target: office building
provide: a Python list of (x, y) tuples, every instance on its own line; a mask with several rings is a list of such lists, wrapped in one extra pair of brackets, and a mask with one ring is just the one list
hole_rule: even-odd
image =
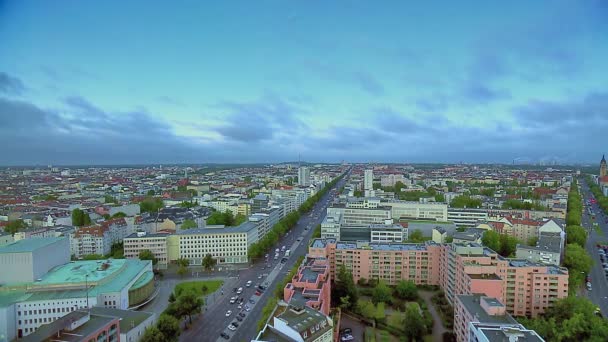
[(298, 168), (298, 185), (301, 186), (306, 187), (311, 185), (310, 169), (308, 167), (302, 166)]
[(488, 211), (481, 209), (474, 209), (452, 208), (447, 208), (447, 220), (454, 223), (458, 227), (467, 228), (476, 227), (480, 222), (484, 222), (488, 220)]
[(136, 232), (125, 238), (123, 242), (125, 258), (132, 259), (138, 259), (140, 251), (149, 250), (153, 254), (157, 261), (157, 267), (161, 269), (166, 269), (169, 262), (167, 246), (167, 239), (169, 235), (168, 233), (160, 233), (152, 234), (144, 232)]
[(391, 207), (392, 218), (396, 221), (402, 218), (413, 219), (434, 220), (444, 222), (448, 221), (448, 211), (447, 204), (436, 202), (428, 202), (426, 203), (410, 201), (405, 201), (390, 199), (381, 201), (381, 205)]

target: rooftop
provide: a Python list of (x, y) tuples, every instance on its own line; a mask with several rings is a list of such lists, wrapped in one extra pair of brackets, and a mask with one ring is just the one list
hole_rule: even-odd
[(92, 314), (107, 316), (116, 317), (120, 319), (120, 329), (121, 333), (130, 331), (154, 314), (154, 313), (142, 311), (125, 310), (110, 308), (94, 307), (90, 310)]
[(544, 342), (544, 339), (538, 335), (535, 331), (526, 329), (522, 326), (500, 326), (489, 324), (477, 323), (473, 323), (480, 333), (486, 337), (488, 341), (497, 342), (510, 342), (514, 340), (518, 342)]
[(176, 233), (179, 235), (207, 234), (237, 233), (244, 233), (256, 228), (256, 226), (254, 222), (247, 221), (238, 226), (232, 227), (211, 228), (208, 226), (205, 228), (197, 228), (182, 230), (178, 230)]
[(4, 245), (0, 247), (0, 254), (5, 253), (29, 253), (33, 251), (53, 244), (61, 240), (65, 239), (65, 237), (52, 237), (50, 238), (38, 238), (24, 239), (13, 242), (9, 244)]
[(52, 341), (62, 341), (69, 342), (82, 341), (83, 337), (87, 337), (102, 328), (106, 326), (116, 319), (115, 317), (101, 316), (91, 314), (89, 320), (75, 329), (73, 330), (68, 330), (70, 326), (73, 322), (82, 319), (90, 314), (86, 311), (74, 311), (50, 323), (43, 325), (33, 333), (21, 339), (21, 341), (27, 342)]
[[(518, 324), (516, 320), (511, 317), (508, 313), (503, 315), (489, 315), (481, 306), (480, 301), (483, 296), (477, 294), (475, 295), (457, 295), (457, 297), (469, 313), (474, 317), (473, 321), (484, 323), (511, 324)], [(504, 305), (497, 301), (500, 306)], [(485, 297), (487, 303), (489, 298)], [(489, 302), (490, 306), (493, 302)]]

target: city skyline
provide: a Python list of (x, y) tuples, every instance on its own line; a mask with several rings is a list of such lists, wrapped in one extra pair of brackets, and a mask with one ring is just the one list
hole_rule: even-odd
[(601, 144), (608, 126), (608, 98), (603, 61), (608, 58), (608, 8), (603, 1), (510, 2), (508, 7), (496, 7), (479, 1), (451, 4), (406, 5), (395, 2), (379, 7), (363, 1), (337, 5), (314, 1), (305, 4), (268, 2), (223, 4), (185, 3), (150, 6), (147, 2), (41, 3), (0, 1), (0, 117), (0, 144), (6, 146), (0, 166), (57, 164), (62, 165), (248, 163), (275, 163), (298, 157), (315, 162), (356, 162), (535, 163), (595, 163), (605, 151)]

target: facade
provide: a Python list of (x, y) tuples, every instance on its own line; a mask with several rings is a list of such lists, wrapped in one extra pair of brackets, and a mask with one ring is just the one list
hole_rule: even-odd
[(399, 182), (403, 183), (404, 185), (408, 185), (409, 181), (401, 174), (390, 174), (388, 175), (382, 175), (380, 181), (381, 179), (381, 186), (384, 187), (390, 187), (395, 186), (396, 183)]
[(373, 243), (390, 243), (394, 242), (399, 243), (407, 242), (409, 238), (408, 229), (398, 224), (374, 224), (370, 226), (370, 237), (369, 241)]
[(308, 167), (302, 166), (298, 168), (298, 184), (299, 186), (303, 186), (305, 187), (310, 185), (311, 183), (310, 170)]
[(457, 295), (454, 308), (455, 315), (454, 326), (454, 330), (457, 342), (486, 342), (501, 341), (542, 342), (544, 341), (535, 331), (527, 329), (517, 322), (512, 316), (507, 313), (505, 305), (495, 298), (479, 295)]
[(453, 302), (457, 294), (483, 294), (497, 298), (506, 305), (508, 312), (514, 315), (534, 317), (542, 313), (556, 301), (568, 295), (568, 271), (564, 268), (536, 263), (525, 260), (503, 258), (495, 252), (478, 244), (439, 244), (429, 241), (423, 244), (383, 243), (351, 243), (327, 239), (315, 239), (309, 249), (309, 257), (323, 257), (329, 260), (331, 276), (335, 277), (336, 271), (342, 264), (352, 272), (355, 283), (361, 278), (370, 279), (379, 279), (393, 285), (402, 280), (410, 280), (417, 284), (439, 285), (444, 291), (449, 302)]
[(289, 304), (286, 310), (282, 313), (274, 317), (272, 325), (267, 325), (252, 342), (288, 342), (333, 342), (333, 323), (331, 318), (318, 311), (301, 304)]
[(20, 240), (0, 247), (0, 284), (21, 283), (33, 282), (40, 278), (54, 267), (67, 263), (70, 259), (68, 238), (54, 238), (44, 238)]
[(398, 220), (401, 218), (425, 219), (432, 220), (441, 221), (443, 222), (448, 221), (447, 209), (447, 204), (443, 203), (430, 202), (426, 203), (396, 200), (387, 200), (381, 202), (383, 206), (387, 206), (391, 207), (392, 217), (393, 219)]
[(130, 235), (124, 239), (124, 258), (135, 259), (139, 258), (139, 253), (144, 250), (150, 250), (157, 260), (157, 267), (163, 269), (167, 267), (169, 261), (167, 247), (167, 239), (169, 235), (168, 233), (162, 233), (150, 234), (143, 232), (138, 232)]
[(177, 232), (179, 244), (179, 257), (188, 259), (192, 265), (202, 265), (202, 259), (208, 254), (211, 254), (218, 262), (218, 264), (239, 263), (245, 263), (248, 261), (247, 252), (249, 246), (258, 240), (258, 229), (254, 222), (248, 221), (236, 227), (221, 227), (215, 228), (211, 227), (194, 229), (182, 230)]
[(488, 214), (486, 210), (478, 209), (471, 209), (449, 208), (447, 211), (447, 220), (453, 222), (456, 226), (461, 227), (476, 227), (480, 221), (482, 222), (488, 220)]
[(77, 258), (81, 258), (84, 256), (93, 254), (106, 255), (110, 253), (111, 249), (112, 241), (109, 229), (107, 226), (91, 226), (89, 227), (84, 227), (78, 228), (70, 242), (71, 246), (70, 245), (71, 254)]
[(373, 170), (369, 169), (364, 171), (364, 189), (365, 191), (369, 191), (373, 190), (373, 179), (374, 177)]
[(43, 238), (54, 237), (55, 233), (53, 229), (48, 227), (28, 227), (27, 229), (16, 232), (13, 237), (15, 241), (34, 238)]
[(517, 258), (539, 263), (558, 266), (561, 264), (565, 238), (565, 233), (541, 232), (540, 231), (538, 240), (536, 246), (532, 246), (517, 244), (516, 255)]

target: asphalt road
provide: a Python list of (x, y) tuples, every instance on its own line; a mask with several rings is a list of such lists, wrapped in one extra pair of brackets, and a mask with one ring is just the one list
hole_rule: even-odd
[[(220, 333), (224, 332), (229, 335), (231, 341), (249, 341), (257, 336), (257, 324), (263, 308), (274, 293), (277, 284), (282, 281), (285, 276), (294, 265), (299, 256), (306, 255), (308, 248), (308, 243), (316, 225), (322, 221), (327, 207), (333, 194), (329, 190), (323, 198), (319, 200), (311, 212), (301, 217), (297, 225), (268, 252), (270, 259), (267, 265), (266, 260), (257, 260), (250, 268), (238, 271), (237, 278), (228, 279), (214, 301), (208, 304), (203, 313), (193, 324), (191, 328), (183, 332), (180, 337), (180, 341), (210, 341), (221, 340)], [(290, 256), (284, 265), (278, 260), (273, 260), (274, 250), (283, 246), (292, 247)], [(234, 287), (243, 287), (244, 290), (240, 298), (244, 298), (243, 310), (237, 309), (237, 304), (229, 304), (230, 298), (236, 294), (232, 292)], [(247, 315), (242, 322), (238, 322), (239, 326), (236, 331), (231, 331), (226, 327), (232, 322), (236, 322), (236, 316), (239, 312), (243, 312)], [(255, 295), (255, 288), (259, 284), (268, 285), (266, 291), (260, 296)], [(246, 288), (245, 283), (249, 280), (253, 281), (253, 286)], [(344, 179), (333, 187), (338, 188), (344, 185)], [(251, 309), (248, 313), (245, 309), (245, 305), (249, 305)], [(225, 316), (228, 310), (232, 311), (231, 316)], [(255, 304), (248, 303), (248, 299), (253, 299)], [(296, 241), (298, 237), (303, 237), (301, 242)], [(280, 253), (282, 257), (284, 253)]]
[[(585, 205), (582, 217), (582, 223), (583, 227), (587, 228), (589, 233), (586, 248), (587, 251), (592, 258), (594, 263), (590, 273), (592, 288), (591, 292), (585, 288), (583, 292), (593, 303), (600, 307), (603, 316), (608, 318), (608, 283), (596, 246), (598, 243), (607, 244), (608, 240), (608, 224), (606, 224), (606, 217), (597, 204), (591, 204), (592, 210), (596, 217), (595, 221), (589, 216), (586, 204), (589, 199), (594, 198), (584, 179), (581, 183), (581, 193)], [(593, 222), (598, 222), (601, 233), (598, 233), (593, 226)]]

